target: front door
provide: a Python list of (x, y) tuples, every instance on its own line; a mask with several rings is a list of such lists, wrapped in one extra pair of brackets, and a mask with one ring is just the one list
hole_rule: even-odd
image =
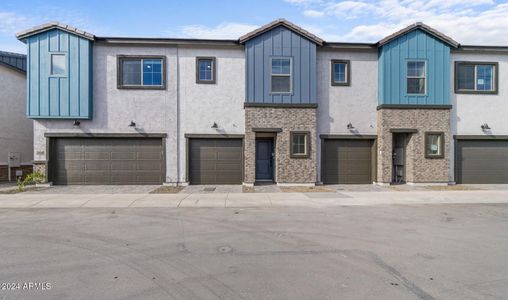
[(392, 159), (393, 165), (392, 163), (393, 168), (392, 177), (392, 183), (405, 183), (405, 169), (406, 161), (405, 154), (406, 134), (402, 133), (394, 133), (393, 136), (393, 151), (392, 155), (393, 161)]
[(272, 157), (273, 149), (273, 140), (256, 140), (256, 180), (273, 180), (273, 161)]

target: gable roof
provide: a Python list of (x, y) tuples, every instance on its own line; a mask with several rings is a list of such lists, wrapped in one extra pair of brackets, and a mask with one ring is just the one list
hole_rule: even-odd
[(26, 72), (27, 67), (26, 64), (26, 55), (8, 52), (0, 51), (0, 65), (2, 65), (15, 70), (22, 72)]
[(62, 23), (55, 22), (48, 23), (33, 27), (17, 33), (16, 36), (18, 39), (24, 42), (25, 38), (37, 34), (50, 30), (55, 29), (59, 29), (67, 32), (84, 38), (90, 40), (94, 40), (95, 36), (92, 34), (76, 28)]
[(247, 41), (258, 36), (279, 26), (283, 26), (299, 34), (320, 46), (324, 44), (324, 40), (311, 33), (304, 29), (286, 20), (287, 19), (280, 18), (259, 28), (244, 35), (239, 38), (239, 42), (243, 44)]
[(379, 46), (385, 45), (393, 40), (410, 32), (414, 30), (419, 29), (429, 34), (447, 44), (454, 48), (457, 48), (461, 45), (450, 37), (421, 22), (417, 22), (410, 25), (405, 28), (390, 35), (380, 40), (377, 44)]

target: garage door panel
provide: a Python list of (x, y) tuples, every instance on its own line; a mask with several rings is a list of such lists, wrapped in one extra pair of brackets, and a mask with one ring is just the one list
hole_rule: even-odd
[(164, 180), (165, 164), (162, 143), (162, 139), (140, 138), (59, 138), (54, 141), (51, 151), (52, 177), (55, 184), (161, 184)]
[(460, 140), (457, 142), (456, 169), (456, 174), (455, 179), (458, 183), (481, 184), (499, 184), (508, 183), (508, 140)]
[(323, 147), (322, 170), (322, 182), (330, 184), (347, 184), (372, 183), (372, 148), (373, 140), (323, 140)]
[(192, 184), (241, 184), (243, 175), (243, 151), (241, 139), (189, 139), (189, 179)]

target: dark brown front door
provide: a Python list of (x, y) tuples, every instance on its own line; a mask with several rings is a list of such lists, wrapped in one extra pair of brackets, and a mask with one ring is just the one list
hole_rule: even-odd
[(241, 184), (243, 177), (243, 154), (242, 139), (204, 138), (206, 139), (189, 139), (189, 179), (191, 184)]
[(457, 142), (456, 157), (456, 177), (455, 179), (457, 183), (472, 184), (504, 184), (508, 183), (508, 140), (460, 140)]
[(165, 157), (162, 139), (153, 138), (57, 138), (52, 141), (50, 148), (51, 153), (50, 162), (51, 172), (50, 177), (54, 184), (99, 185), (152, 184), (163, 184), (165, 177)]
[(355, 140), (353, 139), (349, 140), (339, 139), (335, 140), (331, 139), (325, 139), (323, 143), (323, 154), (321, 163), (322, 167), (322, 181), (326, 184), (368, 184), (373, 182), (372, 173), (372, 154), (373, 140)]

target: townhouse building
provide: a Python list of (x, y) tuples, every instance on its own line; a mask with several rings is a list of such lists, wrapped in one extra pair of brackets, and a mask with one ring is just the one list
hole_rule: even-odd
[(416, 23), (375, 43), (350, 43), (328, 42), (284, 19), (279, 19), (234, 40), (109, 37), (100, 37), (60, 23), (48, 23), (19, 33), (16, 37), (27, 44), (28, 56), (27, 117), (34, 120), (34, 167), (55, 184), (252, 184), (266, 181), (284, 185), (345, 184), (389, 184), (508, 183), (508, 123), (505, 118), (508, 108), (507, 64), (508, 47), (490, 46), (466, 46), (422, 23)]

